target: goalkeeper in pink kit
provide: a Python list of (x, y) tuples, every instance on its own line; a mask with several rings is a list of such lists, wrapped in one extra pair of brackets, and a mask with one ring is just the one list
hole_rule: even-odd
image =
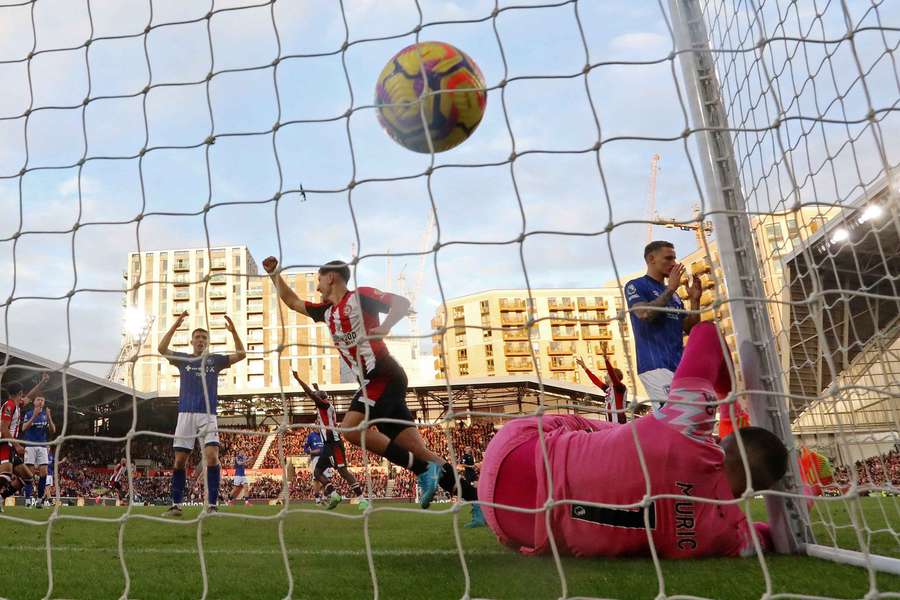
[[(567, 501), (552, 508), (550, 523), (559, 552), (579, 556), (608, 556), (649, 555), (651, 540), (660, 557), (743, 556), (754, 553), (749, 524), (739, 504), (719, 504), (701, 499), (730, 500), (740, 496), (747, 487), (745, 471), (734, 434), (716, 444), (712, 435), (716, 419), (716, 399), (726, 397), (731, 388), (728, 364), (716, 327), (710, 322), (694, 326), (682, 360), (676, 372), (665, 407), (626, 426), (586, 419), (573, 415), (551, 415), (543, 417), (545, 442), (552, 473), (553, 499)], [(479, 501), (532, 509), (544, 506), (549, 494), (536, 417), (516, 420), (504, 426), (487, 447), (479, 487)], [(524, 553), (542, 553), (551, 551), (544, 511), (524, 513), (483, 505), (484, 517), (500, 541)], [(754, 490), (768, 489), (784, 476), (789, 453), (776, 435), (758, 427), (740, 429)], [(767, 524), (755, 523), (763, 549), (772, 547)], [(639, 440), (650, 483), (648, 488), (635, 439)], [(647, 494), (655, 497), (651, 503), (639, 506)], [(728, 412), (728, 404), (722, 404), (722, 412)], [(603, 509), (590, 503), (606, 504)]]

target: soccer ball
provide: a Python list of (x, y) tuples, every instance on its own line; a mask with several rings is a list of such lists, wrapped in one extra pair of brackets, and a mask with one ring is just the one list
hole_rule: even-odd
[(379, 123), (395, 141), (410, 150), (422, 153), (430, 152), (428, 141), (429, 133), (435, 152), (447, 151), (465, 141), (474, 131), (482, 120), (487, 100), (483, 75), (474, 61), (462, 51), (449, 44), (440, 42), (422, 42), (407, 47), (396, 54), (383, 69), (377, 81), (375, 101)]

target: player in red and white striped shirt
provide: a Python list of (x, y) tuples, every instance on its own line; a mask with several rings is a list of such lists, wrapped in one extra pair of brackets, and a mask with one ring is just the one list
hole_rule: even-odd
[(609, 422), (627, 423), (625, 411), (627, 392), (627, 387), (623, 382), (622, 372), (611, 364), (608, 356), (604, 354), (605, 365), (607, 373), (607, 380), (603, 381), (592, 372), (581, 357), (576, 358), (576, 363), (582, 368), (593, 383), (606, 393), (607, 399), (607, 413)]
[(318, 423), (323, 444), (314, 469), (313, 476), (323, 487), (325, 497), (328, 501), (326, 508), (330, 510), (335, 508), (343, 498), (335, 490), (334, 486), (326, 472), (332, 469), (336, 470), (351, 488), (351, 492), (359, 499), (358, 506), (359, 510), (365, 510), (369, 505), (368, 501), (362, 497), (363, 491), (361, 486), (347, 465), (346, 455), (337, 417), (337, 412), (327, 393), (321, 390), (314, 383), (315, 389), (311, 389), (300, 377), (296, 371), (291, 371), (294, 377), (309, 398), (313, 401), (316, 408)]
[[(355, 445), (362, 447), (362, 436), (358, 426), (365, 420), (392, 419), (404, 422), (375, 422), (378, 432), (366, 432), (364, 449), (384, 457), (396, 465), (411, 470), (418, 477), (420, 506), (427, 509), (435, 495), (438, 485), (450, 493), (458, 493), (465, 501), (477, 501), (475, 487), (460, 479), (460, 490), (456, 489), (457, 475), (447, 461), (427, 448), (414, 423), (406, 402), (408, 382), (404, 370), (389, 353), (383, 339), (395, 324), (408, 314), (411, 304), (405, 298), (368, 287), (349, 290), (350, 268), (342, 261), (333, 261), (319, 268), (317, 291), (321, 294), (322, 303), (301, 300), (279, 274), (277, 258), (269, 257), (263, 261), (263, 268), (269, 273), (282, 301), (291, 309), (327, 325), (335, 345), (345, 363), (354, 371), (361, 385), (341, 423), (345, 438)], [(480, 509), (476, 504), (473, 508), (473, 520), (481, 521)], [(379, 313), (386, 313), (384, 320), (380, 319)]]
[(109, 480), (109, 488), (115, 490), (120, 501), (124, 498), (125, 490), (125, 484), (127, 480), (127, 460), (124, 456), (114, 468), (113, 472)]

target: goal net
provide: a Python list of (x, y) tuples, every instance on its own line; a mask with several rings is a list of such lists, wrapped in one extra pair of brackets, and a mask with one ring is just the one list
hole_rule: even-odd
[[(882, 572), (900, 573), (900, 175), (897, 171), (900, 6), (887, 2), (684, 0), (628, 5), (591, 0), (498, 2), (370, 1), (0, 0), (0, 284), (4, 402), (36, 389), (20, 406), (22, 416), (43, 396), (56, 424), (48, 443), (58, 459), (51, 511), (24, 509), (24, 488), (6, 498), (0, 528), (30, 586), (10, 578), (0, 585), (2, 597), (257, 597), (408, 597), (422, 585), (421, 597), (874, 597), (899, 590)], [(326, 330), (284, 307), (260, 263), (273, 254), (299, 297), (318, 301), (316, 269), (335, 257), (349, 262), (355, 286), (378, 287), (413, 300), (409, 317), (392, 329), (386, 345), (410, 375), (406, 400), (424, 442), (467, 478), (497, 432), (525, 418), (577, 415), (598, 421), (617, 418), (579, 363), (607, 377), (618, 367), (628, 390), (625, 426), (634, 430), (640, 406), (653, 400), (638, 373), (638, 347), (624, 285), (645, 272), (642, 250), (649, 236), (674, 242), (687, 270), (680, 293), (686, 304), (692, 279), (701, 280), (700, 319), (715, 322), (734, 361), (732, 393), (720, 404), (747, 409), (751, 423), (774, 432), (790, 451), (789, 471), (778, 488), (705, 503), (742, 509), (750, 522), (769, 521), (778, 558), (764, 553), (754, 532), (750, 555), (722, 568), (720, 588), (697, 587), (712, 576), (701, 560), (672, 563), (658, 551), (648, 513), (669, 496), (653, 494), (640, 437), (635, 436), (641, 481), (648, 491), (628, 505), (597, 503), (589, 492), (548, 493), (534, 509), (499, 504), (493, 507), (547, 521), (574, 509), (638, 517), (630, 526), (647, 534), (647, 551), (637, 565), (572, 558), (563, 529), (548, 527), (546, 557), (521, 556), (501, 545), (490, 531), (464, 529), (474, 503), (443, 498), (424, 516), (416, 506), (415, 476), (347, 443), (347, 461), (372, 505), (328, 513), (315, 504), (308, 442), (317, 411), (294, 381), (291, 371), (329, 391), (343, 416), (357, 388)], [(478, 129), (453, 151), (415, 154), (394, 142), (379, 125), (373, 98), (379, 70), (403, 46), (433, 39), (463, 48), (484, 72), (488, 106)], [(208, 330), (210, 352), (235, 351), (225, 315), (231, 315), (248, 357), (217, 376), (217, 398), (203, 385), (203, 403), (218, 402), (222, 500), (237, 486), (236, 456), (245, 455), (248, 479), (236, 504), (214, 514), (203, 510), (210, 492), (203, 449), (190, 455), (184, 517), (177, 524), (161, 516), (169, 501), (180, 377), (158, 353), (162, 338), (185, 310), (169, 349), (189, 353), (194, 329)], [(355, 575), (332, 586), (336, 558)], [(830, 575), (819, 565), (823, 559), (855, 565)], [(441, 95), (429, 82), (421, 91), (422, 105)], [(434, 522), (447, 533), (436, 548), (429, 533)], [(540, 459), (551, 465), (545, 436), (539, 437)], [(596, 578), (596, 565), (623, 577)]]

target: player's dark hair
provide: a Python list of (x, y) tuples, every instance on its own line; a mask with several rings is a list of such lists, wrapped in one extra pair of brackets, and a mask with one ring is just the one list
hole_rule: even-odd
[(336, 273), (341, 277), (345, 284), (350, 282), (351, 272), (349, 266), (344, 262), (340, 260), (334, 260), (327, 263), (319, 268), (319, 274)]
[(193, 330), (191, 334), (192, 339), (197, 332), (201, 332), (206, 333), (207, 337), (209, 336), (209, 331), (203, 328), (197, 328)]
[(6, 385), (6, 389), (8, 396), (16, 396), (21, 394), (25, 391), (23, 387), (19, 382), (12, 382)]
[[(752, 480), (752, 486), (754, 490), (762, 490), (769, 489), (785, 475), (788, 463), (788, 451), (784, 444), (775, 434), (761, 427), (747, 427), (739, 430), (739, 434), (744, 445), (748, 458)], [(738, 435), (737, 432), (731, 435)]]
[(644, 255), (645, 261), (649, 255), (663, 248), (670, 248), (675, 249), (674, 245), (670, 242), (662, 240), (656, 240), (658, 241), (653, 241), (646, 245), (644, 249)]

